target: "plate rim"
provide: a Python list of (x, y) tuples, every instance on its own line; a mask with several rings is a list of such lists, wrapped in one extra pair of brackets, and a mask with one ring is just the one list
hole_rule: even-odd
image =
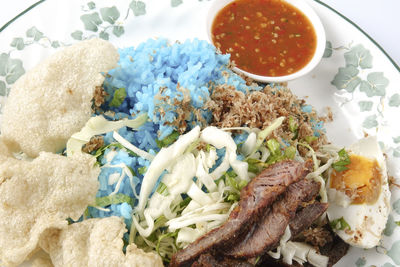
[[(320, 5), (326, 8), (327, 8), (352, 25), (359, 31), (369, 39), (389, 60), (399, 73), (400, 73), (400, 67), (378, 42), (373, 38), (359, 26), (354, 22), (350, 19), (329, 5), (320, 0), (311, 0), (311, 1)], [(22, 16), (28, 12), (34, 9), (34, 8), (47, 1), (48, 0), (39, 0), (21, 12), (13, 18), (4, 24), (0, 29), (0, 34), (7, 28), (15, 21)]]
[[(321, 0), (306, 0), (313, 4), (314, 4), (320, 8), (327, 8), (331, 12), (339, 16), (340, 19), (344, 19), (348, 23), (355, 27), (355, 29), (362, 33), (365, 37), (383, 53), (392, 65), (397, 71), (398, 74), (400, 74), (400, 67), (386, 51), (381, 46), (378, 42), (367, 33), (363, 29), (350, 19), (329, 5), (325, 3)], [(48, 0), (39, 0), (32, 4), (2, 26), (0, 28), (0, 34), (1, 36), (5, 35), (4, 30), (9, 29), (12, 24), (24, 15), (34, 9), (41, 4)], [(198, 0), (196, 1), (202, 1)], [(97, 0), (92, 0), (95, 1)]]

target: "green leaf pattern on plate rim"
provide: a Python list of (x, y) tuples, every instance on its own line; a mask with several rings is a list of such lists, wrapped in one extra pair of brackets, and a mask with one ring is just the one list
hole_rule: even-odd
[[(348, 46), (333, 47), (332, 42), (327, 41), (325, 52), (326, 58), (331, 57), (333, 52), (346, 50), (343, 55), (345, 66), (339, 67), (337, 72), (330, 83), (337, 88), (336, 89), (344, 92), (351, 96), (349, 100), (344, 102), (343, 104), (350, 102), (357, 102), (360, 112), (365, 115), (361, 125), (365, 131), (377, 129), (385, 123), (383, 112), (385, 106), (394, 107), (400, 107), (400, 94), (396, 93), (389, 96), (386, 91), (390, 81), (385, 76), (383, 72), (378, 70), (373, 69), (373, 57), (370, 51), (361, 44), (350, 45)], [(399, 149), (390, 144), (385, 144), (385, 147), (392, 150), (391, 154), (395, 157), (400, 157)], [(355, 93), (362, 93), (367, 98), (361, 99), (358, 97), (354, 97)]]
[(366, 265), (366, 259), (364, 258), (358, 258), (356, 262), (355, 261), (355, 265), (358, 267), (361, 267)]
[[(104, 6), (100, 7), (93, 1), (89, 1), (82, 7), (80, 16), (81, 28), (75, 30), (70, 33), (71, 41), (67, 43), (59, 40), (52, 40), (34, 26), (28, 28), (23, 36), (16, 36), (11, 42), (9, 51), (0, 55), (0, 96), (7, 96), (11, 86), (25, 71), (22, 60), (12, 57), (14, 51), (22, 50), (35, 43), (53, 49), (69, 45), (77, 40), (84, 40), (95, 36), (107, 40), (112, 36), (117, 38), (125, 34), (124, 26), (127, 21), (147, 14), (145, 1), (131, 0), (124, 10), (120, 10), (115, 6)], [(364, 93), (367, 98), (357, 102), (360, 112), (365, 115), (362, 125), (366, 130), (379, 127), (383, 117), (381, 110), (381, 104), (396, 108), (400, 107), (400, 94), (396, 93), (388, 96), (386, 90), (390, 82), (381, 71), (373, 69), (373, 55), (361, 44), (352, 45), (347, 47), (335, 47), (328, 39), (323, 56), (324, 60), (330, 60), (333, 54), (343, 50), (347, 50), (343, 54), (345, 65), (339, 68), (331, 83), (338, 90), (342, 90), (352, 95), (357, 91)], [(396, 241), (386, 252), (395, 264), (400, 265), (400, 241)], [(394, 217), (390, 215), (384, 234), (388, 236), (392, 235), (397, 225)], [(400, 215), (400, 198), (393, 203), (393, 212)], [(363, 256), (354, 261), (355, 266), (365, 266), (367, 262)], [(179, 7), (184, 0), (169, 0), (172, 8)], [(400, 157), (400, 145), (392, 148), (394, 157)], [(400, 134), (393, 133), (393, 144), (400, 144)], [(393, 267), (392, 263), (386, 262), (382, 267)], [(359, 74), (368, 71), (366, 79)], [(353, 98), (349, 101), (358, 101)]]

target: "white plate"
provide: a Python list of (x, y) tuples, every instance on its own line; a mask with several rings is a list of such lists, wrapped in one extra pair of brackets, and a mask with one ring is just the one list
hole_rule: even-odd
[[(400, 111), (400, 69), (380, 47), (377, 43), (353, 23), (339, 13), (317, 0), (307, 0), (320, 17), (325, 28), (328, 42), (324, 57), (314, 71), (302, 78), (289, 83), (289, 87), (300, 97), (304, 97), (322, 113), (326, 107), (330, 107), (334, 115), (334, 121), (326, 125), (327, 135), (332, 142), (341, 145), (348, 145), (366, 133), (378, 136), (380, 143), (387, 155), (387, 159), (390, 175), (400, 178), (400, 124), (396, 118)], [(151, 37), (166, 37), (172, 40), (207, 39), (206, 24), (205, 20), (210, 1), (182, 0), (159, 1), (115, 0), (84, 1), (80, 0), (47, 0), (40, 3), (14, 21), (0, 32), (0, 109), (13, 82), (26, 71), (60, 47), (94, 36), (108, 39), (118, 47), (134, 46)], [(352, 248), (336, 266), (393, 266), (400, 265), (400, 227), (396, 227), (395, 221), (400, 221), (400, 198), (399, 189), (392, 188), (392, 205), (393, 209), (381, 246), (375, 249), (365, 250)]]

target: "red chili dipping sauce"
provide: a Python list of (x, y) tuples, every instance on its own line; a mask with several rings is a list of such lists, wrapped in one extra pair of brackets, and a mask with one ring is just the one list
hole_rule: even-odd
[(282, 0), (236, 0), (224, 7), (217, 15), (213, 22), (212, 29), (212, 37), (214, 45), (221, 50), (222, 53), (231, 53), (231, 60), (235, 63), (237, 67), (247, 72), (258, 75), (275, 77), (280, 76), (289, 75), (297, 71), (306, 65), (311, 59), (316, 50), (317, 40), (315, 31), (311, 23), (305, 15), (295, 7)]

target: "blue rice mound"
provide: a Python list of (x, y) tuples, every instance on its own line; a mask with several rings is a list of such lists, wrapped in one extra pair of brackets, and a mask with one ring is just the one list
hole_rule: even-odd
[[(244, 92), (250, 90), (257, 90), (259, 87), (249, 87), (241, 77), (233, 73), (228, 67), (230, 55), (224, 55), (216, 53), (215, 47), (205, 41), (195, 39), (179, 43), (169, 44), (167, 39), (150, 39), (140, 44), (137, 48), (131, 47), (119, 50), (120, 56), (118, 67), (108, 72), (104, 87), (109, 96), (103, 109), (113, 111), (117, 114), (125, 113), (131, 116), (145, 111), (153, 123), (154, 131), (158, 134), (158, 138), (162, 140), (176, 130), (177, 126), (172, 124), (178, 116), (176, 103), (181, 101), (186, 97), (190, 97), (190, 105), (193, 110), (200, 110), (201, 120), (193, 114), (185, 114), (187, 130), (204, 121), (208, 123), (211, 119), (211, 114), (202, 107), (208, 101), (213, 87), (222, 84), (232, 85)], [(117, 107), (109, 106), (115, 92), (118, 88), (125, 88), (126, 96), (121, 105)]]

